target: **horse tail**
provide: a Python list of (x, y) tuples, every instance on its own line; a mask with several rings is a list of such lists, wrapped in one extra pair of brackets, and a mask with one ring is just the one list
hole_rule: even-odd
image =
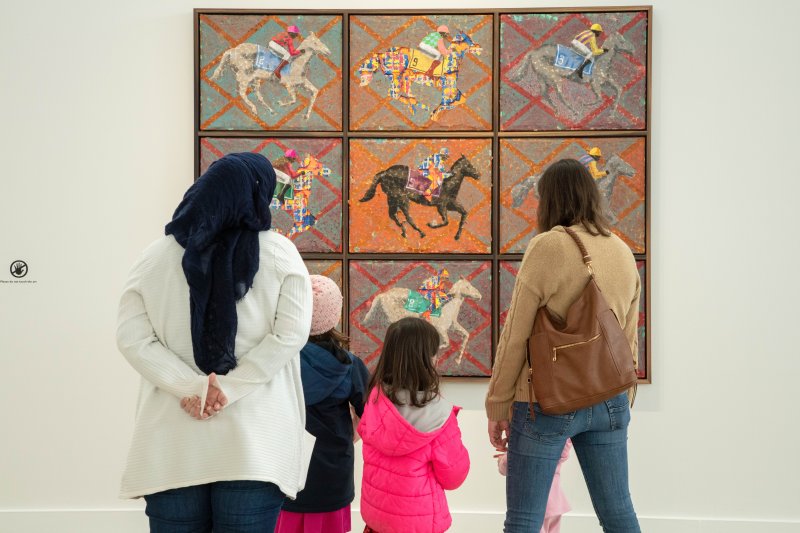
[(363, 197), (358, 201), (362, 202), (366, 202), (374, 198), (377, 188), (378, 184), (382, 181), (385, 171), (381, 171), (375, 175), (371, 184), (369, 188), (365, 193)]
[(210, 79), (214, 80), (218, 79), (225, 67), (229, 65), (231, 60), (230, 57), (232, 53), (232, 49), (229, 49), (224, 53), (219, 65), (215, 70)]
[(377, 295), (373, 300), (372, 304), (371, 304), (370, 308), (364, 318), (363, 323), (368, 323), (371, 319), (376, 309), (381, 306), (382, 300), (382, 295)]
[(533, 55), (534, 51), (529, 51), (520, 62), (509, 74), (509, 80), (518, 81), (524, 78), (529, 77), (533, 68)]

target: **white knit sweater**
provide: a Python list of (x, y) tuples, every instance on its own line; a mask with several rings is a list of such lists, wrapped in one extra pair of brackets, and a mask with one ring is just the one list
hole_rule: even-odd
[(134, 432), (120, 493), (122, 498), (134, 498), (169, 489), (226, 480), (255, 480), (276, 483), (285, 494), (293, 498), (305, 482), (301, 467), (305, 413), (298, 353), (307, 340), (310, 328), (312, 298), (308, 272), (298, 252), (289, 240), (273, 231), (260, 232), (260, 262), (253, 286), (237, 305), (238, 327), (235, 343), (237, 367), (218, 380), (230, 403), (219, 413), (207, 420), (196, 420), (183, 411), (179, 402), (185, 396), (204, 396), (208, 378), (194, 363), (190, 327), (189, 290), (181, 265), (184, 249), (169, 235), (149, 245), (133, 268), (120, 302), (117, 337), (118, 347), (132, 366), (142, 375)]

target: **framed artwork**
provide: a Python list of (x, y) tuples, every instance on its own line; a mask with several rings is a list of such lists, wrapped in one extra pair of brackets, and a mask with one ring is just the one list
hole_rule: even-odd
[(611, 130), (646, 130), (647, 113), (648, 10), (552, 13), (511, 13), (500, 15), (500, 121), (502, 131)]
[(537, 7), (511, 9), (399, 10), (195, 9), (194, 14), (195, 178), (226, 153), (247, 151), (264, 154), (273, 164), (279, 181), (272, 201), (273, 227), (293, 241), (311, 273), (327, 275), (340, 284), (344, 297), (341, 330), (351, 338), (353, 352), (374, 368), (387, 326), (401, 316), (419, 316), (436, 326), (442, 343), (436, 360), (441, 374), (451, 377), (488, 377), (518, 270), (529, 240), (537, 233), (537, 181), (548, 165), (562, 158), (577, 158), (595, 178), (615, 233), (632, 249), (643, 283), (639, 329), (640, 382), (651, 382), (650, 325), (650, 135), (653, 9), (649, 6)]
[(464, 15), (443, 13), (435, 15), (351, 15), (350, 20), (350, 129), (354, 131), (375, 131), (492, 130), (492, 115), (493, 17), (489, 14)]
[(537, 232), (537, 213), (538, 199), (536, 185), (544, 169), (554, 161), (564, 158), (573, 158), (585, 163), (595, 179), (609, 212), (612, 231), (629, 245), (633, 253), (641, 254), (646, 251), (645, 183), (646, 169), (646, 137), (560, 137), (556, 138), (527, 138), (523, 139), (505, 138), (500, 140), (500, 232), (502, 253), (524, 253), (529, 241)]
[(261, 130), (340, 131), (342, 127), (342, 15), (215, 13), (199, 13), (197, 18), (199, 49), (199, 130)]
[(349, 231), (351, 252), (438, 253), (491, 253), (491, 232), (492, 146), (491, 139), (457, 139), (443, 138), (421, 139), (350, 139)]
[(278, 176), (276, 195), (272, 202), (273, 228), (290, 238), (301, 252), (340, 252), (342, 243), (342, 140), (335, 138), (219, 138), (203, 137), (200, 142), (200, 173), (204, 172), (212, 162), (228, 153), (241, 152), (252, 152), (264, 154), (272, 162)]
[[(492, 270), (490, 261), (412, 261), (354, 260), (350, 262), (349, 314), (351, 349), (372, 370), (381, 351), (383, 338), (389, 325), (403, 317), (430, 314), (427, 318), (440, 334), (440, 347), (437, 357), (437, 368), (443, 376), (487, 376), (491, 374), (492, 318)], [(449, 278), (443, 304), (437, 310), (420, 292), (434, 280), (438, 281), (443, 275)]]
[[(649, 285), (646, 281), (645, 261), (637, 259), (637, 267), (641, 281), (642, 287), (639, 304), (639, 310), (637, 326), (638, 336), (638, 369), (637, 374), (640, 381), (650, 382), (649, 340), (647, 336), (648, 325), (647, 312), (647, 289)], [(521, 261), (501, 261), (499, 268), (500, 288), (499, 313), (499, 325), (501, 330), (505, 323), (511, 303), (515, 279), (520, 267)]]

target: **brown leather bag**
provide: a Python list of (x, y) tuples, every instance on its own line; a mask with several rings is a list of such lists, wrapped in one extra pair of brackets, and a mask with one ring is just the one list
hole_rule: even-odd
[(612, 309), (608, 305), (595, 281), (590, 257), (575, 231), (565, 227), (566, 231), (579, 247), (590, 276), (579, 298), (570, 307), (563, 322), (544, 306), (538, 309), (532, 332), (527, 345), (527, 357), (529, 366), (530, 412), (533, 417), (533, 394), (542, 412), (548, 414), (563, 414), (593, 405), (613, 397), (628, 389), (635, 388), (637, 381), (630, 345)]

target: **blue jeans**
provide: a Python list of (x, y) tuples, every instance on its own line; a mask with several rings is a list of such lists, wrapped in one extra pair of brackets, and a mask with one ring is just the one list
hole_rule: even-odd
[(526, 533), (537, 532), (541, 529), (550, 488), (558, 461), (567, 439), (571, 439), (583, 473), (594, 508), (604, 532), (611, 533), (639, 533), (640, 529), (631, 499), (628, 482), (627, 445), (627, 428), (630, 421), (630, 412), (627, 395), (624, 393), (596, 405), (563, 415), (548, 415), (541, 413), (538, 404), (534, 404), (535, 419), (530, 418), (528, 403), (514, 402), (508, 453), (507, 496), (507, 512), (504, 527), (504, 533)]
[(273, 533), (279, 512), (285, 496), (275, 484), (257, 481), (224, 481), (169, 490), (146, 496), (146, 513), (149, 519), (151, 533), (208, 533), (212, 532), (217, 533)]

